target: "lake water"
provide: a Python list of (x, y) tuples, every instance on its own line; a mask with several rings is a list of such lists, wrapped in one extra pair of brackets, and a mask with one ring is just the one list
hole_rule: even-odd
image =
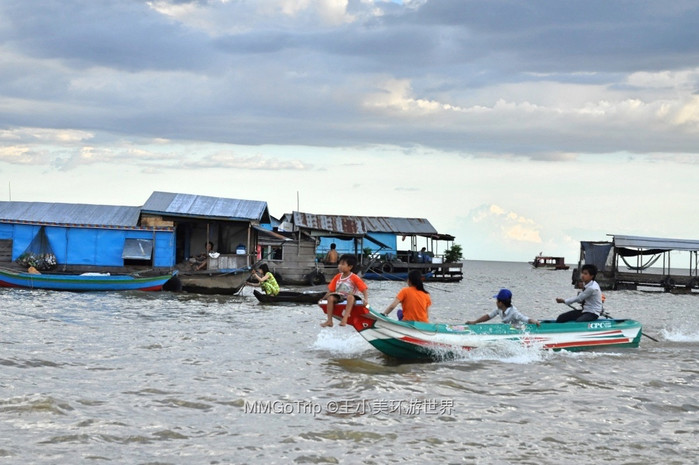
[[(140, 464), (436, 463), (453, 464), (595, 464), (610, 462), (625, 464), (696, 464), (699, 423), (699, 297), (639, 291), (607, 291), (606, 310), (616, 318), (633, 318), (644, 322), (644, 332), (660, 342), (643, 337), (640, 348), (575, 353), (538, 351), (516, 347), (466, 353), (461, 360), (427, 363), (399, 363), (378, 353), (350, 327), (319, 328), (324, 315), (316, 305), (260, 305), (247, 287), (240, 296), (218, 297), (163, 293), (62, 293), (0, 289), (0, 463), (33, 464), (117, 463)], [(431, 321), (460, 322), (477, 317), (494, 307), (493, 295), (503, 286), (513, 290), (515, 306), (532, 318), (551, 318), (568, 309), (553, 300), (574, 295), (569, 272), (534, 270), (522, 263), (465, 261), (463, 283), (427, 283), (433, 299)], [(372, 307), (383, 310), (403, 284), (369, 281)]]

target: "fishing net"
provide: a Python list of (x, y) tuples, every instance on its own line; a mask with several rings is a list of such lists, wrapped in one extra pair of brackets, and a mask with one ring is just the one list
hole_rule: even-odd
[(21, 265), (28, 268), (32, 267), (40, 271), (44, 271), (51, 270), (56, 267), (57, 261), (43, 226), (42, 226), (32, 241), (24, 252), (17, 258), (16, 262)]

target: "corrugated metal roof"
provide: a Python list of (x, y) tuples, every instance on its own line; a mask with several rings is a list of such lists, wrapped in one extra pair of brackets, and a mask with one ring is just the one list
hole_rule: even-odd
[(691, 240), (664, 238), (658, 238), (634, 236), (620, 236), (614, 235), (613, 240), (615, 247), (626, 247), (646, 249), (658, 249), (677, 250), (690, 251), (699, 250), (699, 240)]
[(362, 235), (366, 234), (361, 217), (313, 214), (300, 212), (293, 212), (293, 222), (296, 227), (303, 229), (308, 229), (353, 235)]
[(33, 202), (0, 201), (0, 221), (29, 223), (48, 224), (126, 227), (135, 227), (139, 225), (140, 207), (117, 206), (59, 203)]
[(222, 218), (230, 220), (239, 220), (269, 222), (269, 215), (266, 202), (261, 201), (234, 199), (175, 193), (153, 192), (143, 207), (143, 212), (147, 213), (172, 216), (181, 216), (205, 218)]
[(380, 232), (401, 234), (408, 235), (426, 235), (439, 234), (427, 219), (421, 218), (376, 217), (363, 217), (365, 228), (368, 232)]
[(401, 235), (432, 235), (439, 234), (426, 218), (417, 218), (377, 217), (309, 214), (301, 212), (293, 212), (294, 223), (297, 227), (302, 228), (326, 231), (336, 233), (362, 235), (373, 232), (389, 233)]

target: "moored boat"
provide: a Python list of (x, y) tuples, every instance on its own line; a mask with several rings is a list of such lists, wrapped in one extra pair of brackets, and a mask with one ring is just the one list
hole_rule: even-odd
[(228, 270), (210, 270), (181, 272), (178, 276), (180, 286), (182, 291), (191, 293), (232, 295), (238, 293), (245, 284), (250, 275), (250, 267)]
[(262, 303), (291, 303), (314, 304), (319, 302), (324, 297), (326, 293), (325, 291), (317, 292), (305, 292), (285, 291), (281, 291), (275, 296), (268, 295), (257, 290), (253, 290), (255, 297)]
[[(601, 319), (590, 322), (579, 323), (575, 322), (559, 323), (552, 321), (542, 321), (540, 327), (529, 324), (519, 328), (504, 324), (482, 324), (478, 325), (408, 322), (394, 320), (361, 305), (354, 305), (348, 321), (372, 346), (387, 355), (401, 359), (447, 359), (456, 357), (465, 351), (500, 344), (513, 342), (544, 349), (576, 351), (602, 347), (638, 347), (642, 333), (642, 324), (634, 320)], [(334, 309), (334, 317), (340, 319), (345, 306), (339, 303)], [(325, 312), (327, 302), (322, 300), (319, 305)]]
[(165, 283), (174, 276), (176, 272), (163, 275), (151, 276), (143, 276), (136, 274), (120, 274), (98, 273), (73, 274), (45, 273), (40, 274), (7, 270), (0, 270), (0, 287), (70, 291), (80, 292), (89, 291), (125, 291), (129, 290), (152, 291), (160, 291)]

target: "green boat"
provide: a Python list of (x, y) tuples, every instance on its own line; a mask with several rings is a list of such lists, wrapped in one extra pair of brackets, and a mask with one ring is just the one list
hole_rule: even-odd
[[(638, 347), (642, 333), (642, 324), (636, 320), (600, 319), (589, 322), (577, 322), (557, 323), (553, 321), (542, 321), (540, 326), (530, 324), (519, 327), (503, 324), (481, 324), (477, 325), (411, 322), (398, 321), (365, 307), (359, 302), (353, 307), (348, 322), (373, 346), (386, 355), (400, 359), (446, 359), (453, 358), (469, 350), (514, 342), (530, 347), (537, 347), (542, 349), (575, 351), (604, 347)], [(333, 317), (340, 319), (345, 308), (344, 304), (336, 304)], [(322, 300), (319, 305), (325, 312), (327, 302)]]

